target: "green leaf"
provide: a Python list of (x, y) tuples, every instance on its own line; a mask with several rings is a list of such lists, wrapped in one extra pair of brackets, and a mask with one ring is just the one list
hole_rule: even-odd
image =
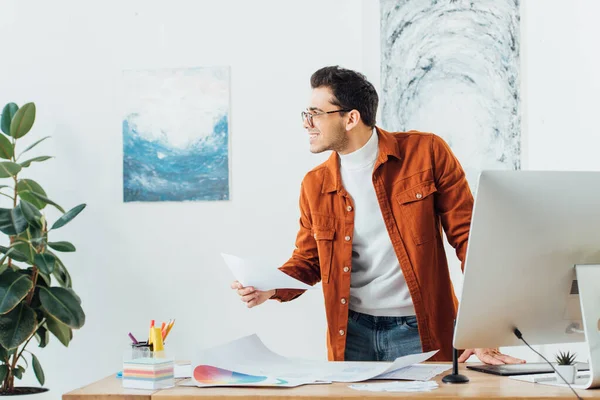
[(7, 314), (0, 315), (0, 343), (7, 349), (15, 349), (24, 342), (34, 333), (36, 326), (35, 312), (26, 303), (21, 303)]
[(14, 236), (20, 234), (26, 230), (28, 225), (27, 221), (24, 216), (20, 208), (17, 207), (13, 209), (8, 209), (0, 208), (0, 231), (5, 234), (10, 236)]
[(56, 208), (63, 213), (65, 213), (64, 209), (59, 205), (45, 196), (39, 194), (34, 192), (31, 192), (31, 195), (39, 200), (44, 203), (52, 205)]
[(81, 204), (73, 208), (63, 215), (54, 223), (51, 229), (51, 230), (60, 228), (67, 224), (68, 223), (78, 215), (86, 206), (86, 204)]
[(36, 182), (32, 180), (28, 179), (22, 179), (18, 181), (16, 188), (18, 195), (24, 200), (28, 201), (41, 211), (46, 205), (46, 203), (42, 202), (32, 195), (32, 193), (37, 193), (46, 197), (46, 193), (42, 187)]
[(39, 347), (42, 348), (46, 347), (49, 341), (49, 333), (48, 329), (41, 325), (36, 333), (36, 339), (37, 339), (39, 343)]
[[(45, 244), (47, 238), (47, 234), (43, 232), (41, 228), (33, 225), (29, 225), (28, 229), (23, 233), (19, 235), (14, 239), (17, 241), (21, 241), (30, 242), (33, 247), (36, 248), (41, 245)], [(43, 221), (43, 215), (40, 219), (40, 224), (43, 224), (42, 219)]]
[(37, 282), (38, 286), (50, 287), (51, 281), (50, 275), (48, 275), (38, 270), (38, 280)]
[(66, 347), (68, 347), (69, 343), (72, 338), (72, 332), (70, 328), (66, 325), (62, 323), (52, 316), (53, 315), (48, 314), (46, 316), (46, 325), (51, 333)]
[[(26, 240), (22, 239), (14, 242), (11, 248), (16, 251), (11, 252), (10, 257), (16, 260), (21, 262), (25, 262), (29, 264), (33, 264), (36, 253), (35, 249), (31, 243)], [(16, 253), (19, 256), (15, 256)], [(24, 259), (20, 258), (24, 256)]]
[(20, 172), (22, 168), (19, 164), (7, 161), (3, 161), (5, 162), (0, 162), (0, 178), (4, 178), (11, 177), (16, 175)]
[(31, 129), (35, 120), (36, 108), (34, 103), (27, 103), (20, 108), (13, 117), (10, 128), (10, 135), (14, 138), (20, 138), (27, 134)]
[(62, 241), (58, 242), (47, 242), (48, 246), (57, 251), (64, 252), (75, 252), (76, 250), (75, 246), (69, 242), (65, 241)]
[(85, 322), (85, 315), (76, 297), (67, 289), (59, 287), (52, 287), (48, 288), (40, 287), (40, 300), (45, 311), (53, 316), (58, 320), (71, 328), (77, 329), (82, 327)]
[(30, 278), (12, 271), (5, 271), (0, 277), (0, 314), (6, 314), (18, 305), (22, 299), (24, 299), (34, 286)]
[(19, 251), (15, 248), (14, 247), (10, 248), (4, 247), (5, 246), (0, 246), (0, 253), (5, 254), (9, 254), (10, 258), (20, 262), (27, 262), (28, 260), (27, 256)]
[(37, 141), (31, 145), (29, 146), (19, 154), (19, 157), (25, 153), (26, 152), (30, 150), (37, 145), (43, 141), (51, 137), (49, 136), (47, 136)]
[(0, 364), (0, 382), (3, 382), (8, 374), (8, 368), (6, 364), (2, 364), (1, 366)]
[(22, 366), (18, 366), (17, 368), (13, 370), (13, 375), (18, 379), (22, 379), (23, 374), (25, 371), (25, 370)]
[(67, 288), (71, 294), (75, 297), (79, 304), (81, 305), (82, 302), (81, 299), (75, 292), (72, 288)]
[(50, 275), (54, 270), (56, 260), (55, 256), (51, 253), (45, 252), (47, 253), (43, 253), (35, 254), (34, 259), (34, 264), (45, 274)]
[(0, 157), (6, 159), (11, 160), (14, 154), (14, 148), (12, 144), (9, 139), (5, 136), (4, 135), (0, 135)]
[(71, 276), (61, 260), (57, 258), (53, 275), (57, 280), (62, 287), (67, 288), (71, 288), (72, 284)]
[(22, 199), (19, 205), (21, 209), (23, 215), (28, 223), (38, 228), (42, 228), (41, 219), (42, 215), (36, 207), (32, 204)]
[(36, 247), (44, 242), (44, 236), (42, 230), (32, 225), (30, 225), (26, 231), (19, 235), (14, 238), (14, 241), (11, 247), (14, 248), (27, 257), (26, 263), (33, 264), (35, 256), (37, 252)]
[(26, 168), (30, 166), (32, 162), (42, 162), (55, 157), (50, 156), (39, 156), (20, 163), (18, 164), (22, 166), (20, 167)]
[(37, 357), (32, 353), (31, 352), (32, 360), (32, 364), (34, 371), (36, 377), (40, 385), (44, 385), (45, 381), (45, 378), (43, 370), (39, 361)]
[(15, 103), (8, 103), (4, 108), (2, 113), (1, 124), (1, 129), (6, 135), (10, 135), (11, 122), (14, 116), (17, 112), (19, 108)]

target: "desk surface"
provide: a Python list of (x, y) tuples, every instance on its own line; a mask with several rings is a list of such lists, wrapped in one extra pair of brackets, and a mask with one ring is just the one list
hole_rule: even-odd
[[(441, 387), (430, 392), (410, 393), (385, 393), (358, 391), (349, 388), (347, 383), (340, 383), (317, 385), (306, 385), (294, 388), (209, 388), (177, 387), (169, 389), (154, 391), (127, 389), (121, 388), (121, 380), (113, 375), (92, 384), (63, 395), (63, 400), (187, 400), (216, 398), (220, 400), (240, 400), (244, 399), (267, 400), (289, 400), (295, 398), (322, 400), (327, 400), (335, 398), (380, 400), (401, 397), (407, 399), (463, 399), (468, 398), (495, 399), (575, 399), (574, 394), (567, 388), (555, 387), (518, 381), (504, 377), (481, 373), (461, 368), (461, 372), (470, 378), (470, 383), (459, 385), (449, 385), (441, 382), (442, 374), (435, 378)], [(582, 398), (600, 398), (600, 390), (576, 390)]]

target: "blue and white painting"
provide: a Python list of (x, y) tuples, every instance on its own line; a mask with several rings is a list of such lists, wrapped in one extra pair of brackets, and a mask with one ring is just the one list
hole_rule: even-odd
[(520, 17), (518, 0), (380, 0), (381, 32), (382, 127), (394, 131), (418, 130), (436, 133), (446, 140), (465, 169), (471, 188), (475, 191), (479, 172), (485, 169), (521, 169), (520, 88)]
[(201, 68), (124, 71), (123, 76), (124, 86), (123, 97), (125, 112), (123, 123), (123, 185), (125, 202), (186, 201), (229, 200), (229, 140), (230, 76), (228, 67), (207, 67)]

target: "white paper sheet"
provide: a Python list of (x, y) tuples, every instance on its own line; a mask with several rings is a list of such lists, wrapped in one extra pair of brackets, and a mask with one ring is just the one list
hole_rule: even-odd
[(398, 370), (389, 372), (376, 377), (375, 379), (407, 380), (422, 381), (428, 381), (440, 374), (452, 369), (452, 365), (448, 364), (416, 364)]
[(253, 287), (258, 290), (265, 291), (275, 289), (313, 289), (315, 288), (286, 274), (277, 268), (270, 268), (264, 265), (259, 265), (252, 261), (243, 259), (236, 256), (222, 253), (223, 258), (236, 279), (245, 287)]
[(175, 364), (174, 369), (174, 377), (175, 379), (182, 378), (190, 378), (191, 376), (191, 364), (187, 363), (189, 364)]
[(392, 362), (333, 362), (287, 358), (275, 353), (268, 349), (256, 335), (250, 335), (223, 345), (202, 351), (197, 356), (192, 364), (194, 368), (200, 365), (208, 365), (245, 374), (266, 376), (297, 380), (310, 381), (358, 382), (374, 378), (382, 374), (425, 361), (434, 355), (438, 351), (401, 357)]
[[(556, 376), (554, 372), (551, 373), (523, 375), (509, 376), (510, 379), (547, 385), (554, 386), (564, 387), (568, 387), (563, 380)], [(577, 373), (575, 381), (571, 386), (576, 389), (585, 389), (587, 385), (590, 378), (590, 371), (582, 371)]]
[(425, 382), (415, 381), (413, 382), (393, 382), (377, 383), (361, 384), (349, 385), (349, 387), (355, 390), (378, 392), (419, 392), (430, 391), (438, 388), (439, 386), (437, 382), (431, 381)]

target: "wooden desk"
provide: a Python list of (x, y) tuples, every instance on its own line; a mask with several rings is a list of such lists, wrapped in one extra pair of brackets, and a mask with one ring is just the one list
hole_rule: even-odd
[[(216, 398), (220, 400), (240, 400), (244, 399), (265, 400), (290, 400), (295, 398), (307, 400), (354, 399), (378, 400), (394, 398), (415, 399), (550, 399), (576, 399), (570, 389), (524, 382), (468, 370), (463, 367), (460, 371), (471, 379), (470, 383), (459, 385), (449, 385), (441, 382), (442, 375), (435, 378), (440, 387), (430, 392), (412, 393), (385, 393), (358, 391), (348, 388), (349, 384), (341, 383), (318, 385), (307, 385), (294, 388), (211, 388), (178, 387), (155, 391), (146, 391), (122, 388), (120, 379), (111, 376), (85, 387), (63, 395), (62, 400), (200, 400)], [(600, 398), (600, 390), (576, 390), (582, 398)]]

